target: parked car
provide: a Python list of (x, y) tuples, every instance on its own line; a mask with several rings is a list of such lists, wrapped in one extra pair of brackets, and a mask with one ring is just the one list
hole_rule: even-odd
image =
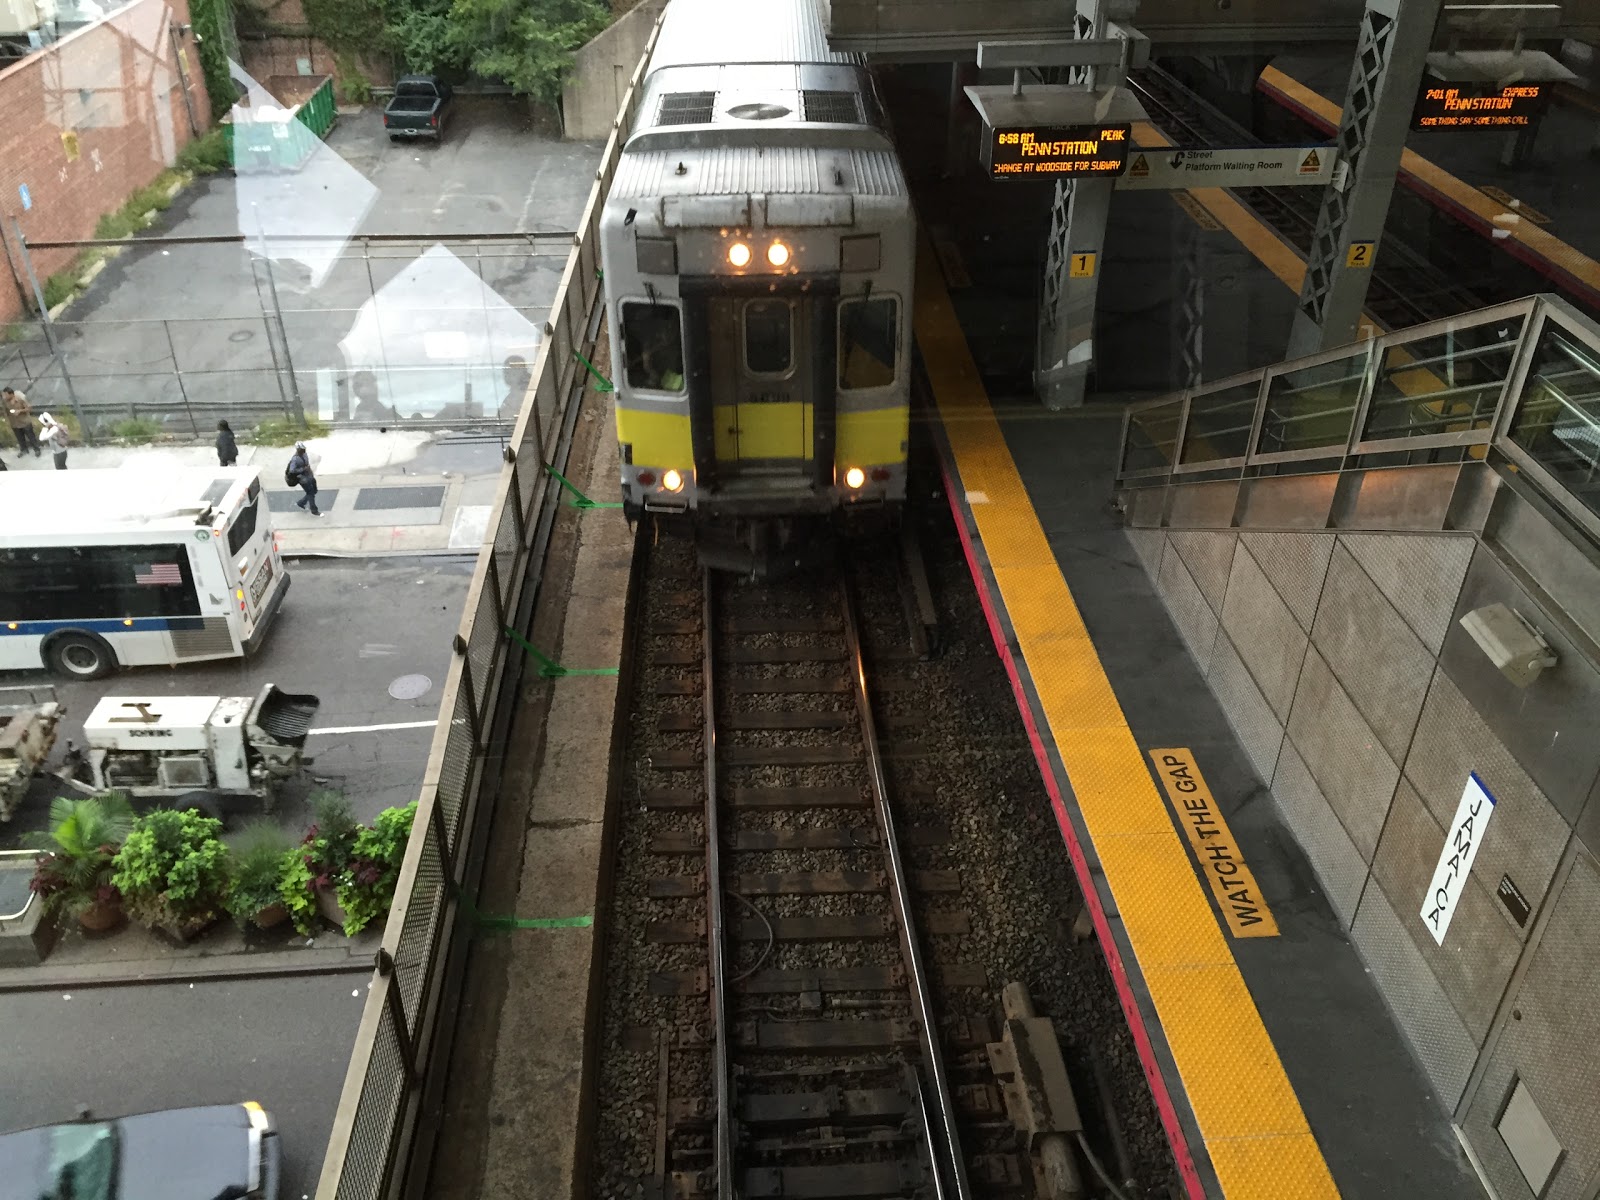
[(440, 138), (450, 108), (453, 88), (431, 75), (405, 75), (397, 81), (394, 94), (383, 114), (384, 125), (391, 139), (425, 137)]
[(173, 1109), (107, 1120), (85, 1119), (0, 1135), (0, 1192), (7, 1196), (60, 1197), (89, 1200), (277, 1200), (281, 1175), (279, 1138), (272, 1118), (258, 1103), (247, 1103)]

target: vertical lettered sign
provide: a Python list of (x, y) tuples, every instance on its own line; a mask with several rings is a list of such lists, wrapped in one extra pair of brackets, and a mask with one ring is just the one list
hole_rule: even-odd
[(1452, 822), (1446, 832), (1446, 840), (1419, 914), (1436, 943), (1442, 945), (1496, 803), (1495, 799), (1474, 772), (1470, 774)]

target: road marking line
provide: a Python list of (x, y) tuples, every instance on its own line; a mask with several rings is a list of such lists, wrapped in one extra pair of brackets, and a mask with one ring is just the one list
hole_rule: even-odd
[(437, 718), (423, 721), (419, 721), (344, 727), (316, 728), (309, 731), (307, 736), (389, 731), (435, 727), (438, 723)]

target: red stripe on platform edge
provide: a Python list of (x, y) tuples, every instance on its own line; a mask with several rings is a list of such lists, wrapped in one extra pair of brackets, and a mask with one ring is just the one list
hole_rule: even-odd
[(1166, 1129), (1179, 1173), (1192, 1200), (1205, 1200), (1205, 1192), (1128, 977), (1078, 839), (1065, 808), (1044, 741), (1035, 722), (1020, 671), (1008, 645), (964, 519), (948, 463), (941, 454), (941, 472), (957, 532), (998, 653), (1005, 666), (1039, 768), (1083, 894), (1091, 912), (1099, 941), (1163, 1124)]

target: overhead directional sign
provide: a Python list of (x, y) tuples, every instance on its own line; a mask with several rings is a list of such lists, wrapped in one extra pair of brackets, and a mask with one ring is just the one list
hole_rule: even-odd
[(1325, 185), (1333, 179), (1338, 152), (1329, 145), (1292, 147), (1257, 147), (1234, 149), (1155, 149), (1135, 148), (1130, 152), (1127, 171), (1117, 182), (1118, 189), (1139, 190), (1185, 190), (1198, 187), (1272, 187), (1302, 185)]
[(985, 144), (984, 165), (995, 179), (1016, 178), (1114, 176), (1122, 171), (1127, 160), (1131, 131), (1131, 124), (1104, 124), (1100, 125), (1017, 128), (990, 128)]
[(1413, 129), (1468, 128), (1510, 129), (1528, 127), (1534, 118), (1547, 107), (1550, 85), (1542, 83), (1525, 83), (1503, 87), (1494, 84), (1465, 82), (1445, 84), (1430, 81), (1421, 90), (1412, 121)]

